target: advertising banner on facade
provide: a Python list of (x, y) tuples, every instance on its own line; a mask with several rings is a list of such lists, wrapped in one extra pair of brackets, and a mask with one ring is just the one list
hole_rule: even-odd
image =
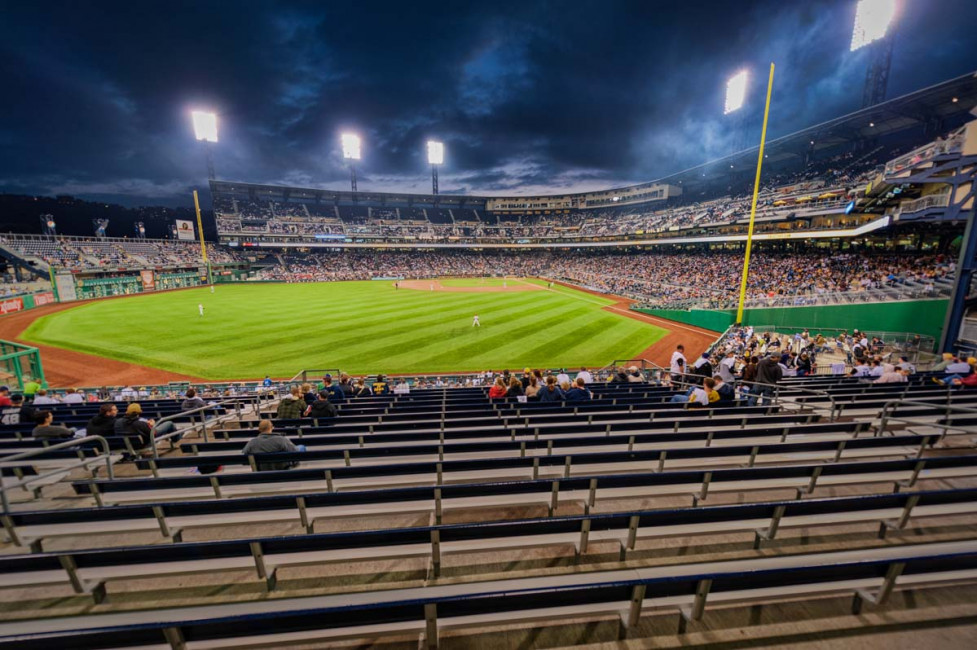
[(0, 313), (5, 314), (22, 311), (24, 308), (24, 302), (22, 298), (12, 298), (10, 299), (6, 299), (0, 302)]
[(142, 270), (140, 273), (143, 287), (143, 291), (151, 291), (155, 290), (155, 276), (153, 270)]

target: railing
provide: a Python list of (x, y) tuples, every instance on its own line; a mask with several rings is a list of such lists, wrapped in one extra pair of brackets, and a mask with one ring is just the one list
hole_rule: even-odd
[[(104, 437), (96, 435), (91, 435), (36, 449), (6, 457), (0, 460), (0, 467), (8, 466), (12, 462), (41, 455), (48, 452), (65, 448), (76, 447), (80, 444), (89, 441), (97, 441), (102, 445), (103, 455), (82, 459), (70, 465), (61, 466), (54, 470), (26, 478), (22, 478), (12, 485), (0, 485), (0, 502), (2, 502), (3, 514), (11, 513), (7, 491), (16, 488), (24, 488), (30, 484), (51, 476), (69, 471), (78, 467), (83, 467), (104, 461), (106, 466), (106, 471), (109, 479), (114, 479), (111, 455), (108, 443)], [(8, 535), (12, 535), (12, 528), (3, 523)]]
[(948, 189), (947, 191), (922, 197), (914, 200), (903, 202), (896, 206), (890, 214), (896, 217), (906, 214), (910, 214), (937, 207), (945, 207), (949, 206), (950, 200), (950, 193)]
[(960, 151), (964, 141), (964, 129), (962, 128), (945, 140), (929, 143), (893, 160), (886, 164), (884, 174), (886, 176), (898, 173), (915, 165), (931, 160), (939, 155)]
[[(825, 399), (831, 404), (828, 415), (831, 422), (835, 421), (841, 410), (833, 396), (826, 391), (775, 384), (762, 383), (757, 381), (745, 382), (741, 379), (737, 379), (731, 384), (736, 388), (759, 386), (773, 389), (773, 395), (755, 394), (751, 392), (746, 394), (746, 398), (755, 397), (759, 403), (761, 399), (765, 402), (769, 400), (776, 404), (786, 403), (798, 407), (800, 411), (808, 410), (813, 412), (821, 409), (808, 403), (790, 399), (782, 396), (781, 391), (799, 392)], [(671, 379), (671, 383), (687, 387), (697, 387), (702, 386), (700, 382)], [(681, 377), (691, 377), (695, 376), (687, 373)]]
[(915, 406), (923, 406), (931, 408), (940, 407), (948, 417), (954, 413), (977, 415), (977, 408), (972, 408), (951, 404), (952, 388), (948, 390), (946, 404), (941, 406), (934, 402), (899, 398), (891, 400), (884, 405), (880, 413), (880, 422), (876, 431), (877, 436), (884, 435), (890, 422), (940, 428), (943, 432), (940, 436), (941, 441), (951, 430), (977, 435), (977, 426), (963, 426), (924, 420), (918, 420), (891, 414), (899, 407), (908, 405)]
[[(231, 398), (199, 407), (161, 418), (153, 424), (150, 434), (150, 445), (153, 459), (158, 458), (158, 442), (165, 440), (169, 441), (171, 449), (175, 446), (172, 439), (184, 437), (187, 433), (195, 431), (200, 427), (204, 442), (209, 442), (207, 426), (215, 421), (208, 419), (205, 412), (233, 404), (238, 418), (243, 414), (241, 404), (246, 403), (251, 406), (255, 415), (260, 416), (261, 397), (271, 397), (260, 393), (252, 396), (238, 397)], [(168, 422), (174, 422), (179, 419), (185, 419), (187, 415), (191, 417), (191, 425), (182, 428), (178, 428), (171, 432), (160, 436), (155, 435), (159, 425)], [(200, 414), (200, 421), (194, 424), (192, 415)]]

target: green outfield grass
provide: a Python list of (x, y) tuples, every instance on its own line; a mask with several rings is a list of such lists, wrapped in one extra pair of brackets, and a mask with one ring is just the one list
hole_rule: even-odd
[[(337, 367), (352, 373), (411, 373), (480, 370), (505, 367), (600, 366), (617, 359), (634, 357), (667, 333), (664, 329), (600, 309), (611, 301), (560, 286), (551, 291), (459, 293), (394, 289), (391, 282), (339, 282), (312, 284), (240, 284), (219, 286), (213, 296), (206, 288), (92, 302), (39, 318), (21, 336), (28, 340), (214, 380), (290, 376), (305, 368)], [(472, 328), (472, 315), (479, 314), (482, 328)], [(198, 316), (198, 302), (205, 306), (205, 317)]]
[(519, 282), (514, 279), (492, 278), (444, 278), (438, 280), (442, 286), (449, 287), (502, 287), (507, 283), (518, 284)]

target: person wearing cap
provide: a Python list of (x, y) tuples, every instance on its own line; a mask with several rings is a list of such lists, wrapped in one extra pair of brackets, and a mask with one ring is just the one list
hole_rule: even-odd
[(0, 412), (0, 423), (17, 425), (23, 422), (31, 422), (33, 419), (33, 409), (29, 406), (28, 417), (24, 418), (24, 399), (22, 395), (16, 394), (11, 397), (11, 405), (3, 408)]
[(915, 366), (910, 362), (908, 356), (901, 356), (900, 359), (900, 363), (896, 365), (897, 369), (906, 370), (909, 375), (915, 374), (916, 370)]
[(346, 396), (339, 386), (333, 384), (331, 373), (323, 376), (323, 385), (322, 390), (325, 390), (329, 395), (329, 399), (334, 405), (343, 404), (346, 400)]
[(324, 390), (318, 392), (318, 398), (310, 404), (306, 410), (305, 415), (313, 419), (326, 418), (332, 418), (337, 416), (338, 412), (336, 408), (330, 401), (330, 394)]
[(531, 383), (531, 380), (533, 376), (532, 370), (530, 368), (526, 367), (523, 372), (523, 376), (520, 382), (522, 386), (522, 392), (524, 393)]
[(565, 369), (561, 369), (560, 373), (556, 377), (557, 383), (561, 386), (566, 383), (570, 383), (570, 378)]
[(114, 432), (116, 436), (124, 436), (138, 439), (138, 445), (134, 444), (133, 448), (141, 448), (147, 446), (153, 433), (153, 428), (156, 427), (155, 435), (164, 435), (172, 432), (175, 428), (173, 421), (162, 423), (157, 427), (154, 419), (142, 419), (142, 408), (138, 402), (133, 402), (128, 405), (125, 416), (116, 419), (114, 426)]

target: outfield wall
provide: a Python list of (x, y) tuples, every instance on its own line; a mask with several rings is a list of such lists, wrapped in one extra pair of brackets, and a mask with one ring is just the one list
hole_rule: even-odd
[[(807, 328), (813, 330), (818, 328), (851, 330), (855, 328), (866, 330), (882, 330), (896, 332), (910, 332), (933, 337), (936, 341), (940, 340), (949, 300), (944, 299), (818, 306), (763, 308), (745, 309), (744, 314), (744, 324), (759, 326), (772, 326), (788, 329)], [(638, 309), (638, 311), (683, 323), (721, 332), (735, 321), (735, 310), (698, 310)]]

